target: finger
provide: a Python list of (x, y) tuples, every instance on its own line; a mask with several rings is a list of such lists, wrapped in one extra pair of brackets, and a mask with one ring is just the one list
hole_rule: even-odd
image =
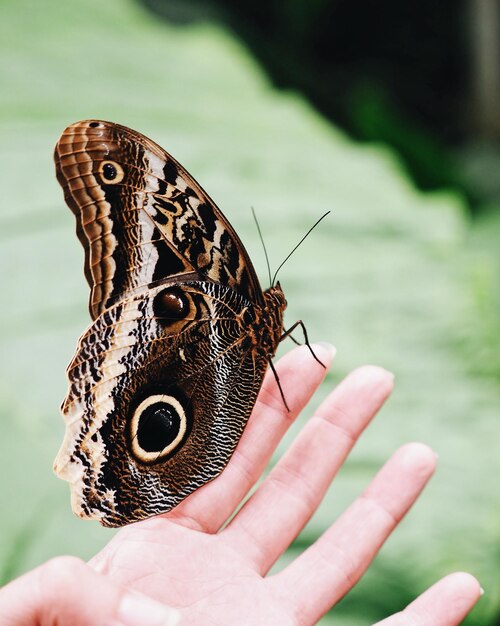
[[(268, 371), (254, 409), (240, 441), (229, 463), (221, 475), (214, 481), (205, 485), (185, 500), (166, 516), (170, 520), (207, 532), (216, 532), (229, 518), (249, 490), (260, 477), (280, 440), (293, 421), (308, 402), (326, 374), (326, 370), (313, 359), (308, 347), (302, 346), (288, 353), (277, 362), (276, 369), (284, 395), (290, 408), (290, 413), (285, 407), (272, 371)], [(329, 366), (334, 352), (321, 344), (313, 345), (313, 350), (325, 365)]]
[(68, 626), (95, 626), (99, 624), (114, 626), (164, 626), (178, 624), (181, 615), (176, 611), (139, 594), (127, 592), (96, 573), (80, 560), (72, 557), (57, 557), (0, 589), (0, 626)]
[(314, 417), (310, 419), (293, 444), (252, 497), (223, 532), (225, 540), (253, 563), (260, 573), (265, 573), (303, 528), (320, 503), (329, 485), (359, 436), (392, 391), (394, 376), (381, 368), (366, 365), (351, 373), (330, 395), (322, 404)]
[(379, 622), (374, 626), (426, 626), (430, 623), (434, 626), (455, 626), (461, 623), (481, 596), (482, 591), (477, 580), (468, 573), (457, 572), (444, 578), (427, 590), (401, 612)]
[(306, 623), (314, 623), (354, 585), (364, 572), (384, 542), (414, 502), (434, 471), (436, 458), (431, 449), (422, 444), (415, 443), (404, 446), (397, 451), (379, 472), (367, 489), (321, 537), (289, 566), (269, 580), (283, 592), (290, 589), (290, 600)]

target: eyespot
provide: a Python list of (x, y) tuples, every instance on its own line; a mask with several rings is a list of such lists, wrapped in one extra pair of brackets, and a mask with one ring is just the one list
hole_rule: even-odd
[(158, 293), (155, 297), (153, 303), (153, 311), (155, 316), (162, 326), (167, 326), (177, 321), (184, 319), (188, 314), (190, 307), (189, 302), (183, 291), (178, 288), (174, 287), (165, 289)]
[(189, 422), (185, 411), (178, 399), (170, 395), (156, 394), (148, 397), (139, 404), (133, 414), (130, 424), (130, 437), (132, 454), (140, 461), (147, 464), (155, 463), (164, 459), (178, 449), (185, 440), (189, 429)]
[(99, 166), (98, 171), (103, 182), (107, 184), (116, 184), (120, 183), (123, 179), (125, 174), (123, 169), (118, 163), (111, 161), (102, 161)]
[(90, 128), (98, 128), (102, 125), (98, 122), (94, 121), (92, 122), (90, 122), (89, 125)]
[(241, 316), (243, 323), (244, 324), (248, 326), (255, 322), (255, 316), (252, 312), (247, 306), (242, 312)]

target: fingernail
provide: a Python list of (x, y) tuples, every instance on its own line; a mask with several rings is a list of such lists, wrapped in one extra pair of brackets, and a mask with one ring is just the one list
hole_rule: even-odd
[(334, 357), (337, 351), (336, 347), (329, 343), (320, 341), (321, 342), (315, 342), (315, 344), (321, 346), (325, 349), (330, 353), (332, 357)]
[(360, 367), (361, 372), (362, 380), (367, 382), (370, 381), (376, 382), (375, 383), (378, 388), (381, 378), (383, 378), (385, 382), (389, 377), (392, 384), (395, 378), (395, 374), (389, 370), (381, 366), (377, 365), (368, 364)]
[(387, 373), (388, 374), (389, 374), (393, 382), (395, 379), (395, 374), (391, 371), (384, 368)]
[(180, 613), (176, 610), (153, 600), (141, 594), (129, 593), (123, 597), (118, 610), (118, 621), (124, 626), (174, 626), (180, 622)]
[(480, 594), (482, 597), (485, 593), (485, 591), (481, 586), (480, 588)]

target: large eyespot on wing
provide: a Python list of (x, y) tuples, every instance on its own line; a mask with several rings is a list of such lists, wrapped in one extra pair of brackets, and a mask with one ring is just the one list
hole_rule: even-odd
[(152, 394), (144, 399), (134, 410), (130, 422), (130, 430), (129, 435), (131, 451), (135, 459), (142, 464), (151, 464), (161, 462), (180, 448), (189, 434), (192, 421), (189, 411), (177, 397), (167, 394)]
[(256, 304), (262, 304), (262, 291), (250, 260), (238, 236), (221, 212), (201, 187), (172, 156), (140, 133), (114, 123), (90, 120), (71, 125), (63, 133), (55, 149), (56, 174), (64, 190), (66, 202), (76, 216), (78, 236), (85, 250), (85, 274), (91, 288), (89, 309), (94, 320), (104, 310), (131, 292), (138, 292), (165, 279), (208, 279), (231, 287)]

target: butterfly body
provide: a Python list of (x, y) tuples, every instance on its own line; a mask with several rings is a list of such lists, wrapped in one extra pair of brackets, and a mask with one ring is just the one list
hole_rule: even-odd
[(85, 273), (91, 289), (89, 308), (94, 322), (80, 339), (76, 353), (68, 368), (69, 390), (62, 407), (67, 432), (55, 463), (56, 473), (71, 484), (73, 509), (79, 516), (99, 519), (103, 525), (118, 526), (170, 510), (201, 485), (217, 476), (224, 469), (242, 434), (268, 366), (283, 333), (283, 313), (287, 303), (279, 284), (262, 292), (250, 260), (237, 235), (211, 199), (173, 158), (144, 136), (116, 124), (91, 120), (72, 125), (64, 132), (56, 148), (56, 171), (67, 201), (77, 219), (77, 233), (85, 251)]

